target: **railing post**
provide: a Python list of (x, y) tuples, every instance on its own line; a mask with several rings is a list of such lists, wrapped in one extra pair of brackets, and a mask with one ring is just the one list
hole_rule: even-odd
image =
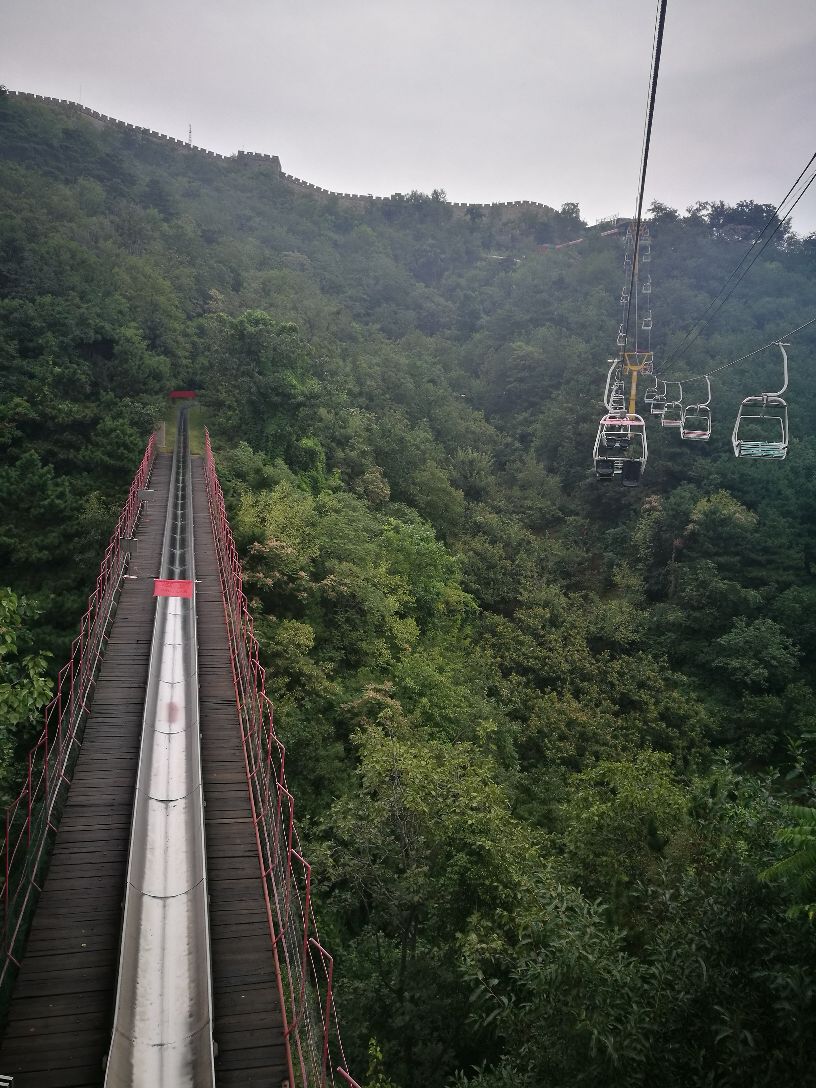
[(27, 785), (26, 789), (27, 795), (27, 848), (30, 848), (31, 836), (32, 800), (32, 751), (29, 751), (28, 756)]
[[(326, 1078), (329, 1042), (329, 1032), (333, 990), (333, 957), (321, 946), (317, 940), (310, 938), (309, 943), (317, 949), (321, 957), (327, 977), (327, 992), (325, 1010), (323, 1021), (323, 1047), (321, 1081), (321, 1088), (325, 1086)], [(328, 961), (328, 967), (324, 966), (326, 961)]]
[(10, 869), (10, 811), (9, 806), (6, 806), (5, 813), (5, 867), (3, 897), (4, 901), (4, 962), (9, 952), (9, 901)]
[(49, 741), (48, 718), (48, 712), (46, 709), (44, 729), (44, 779), (45, 801), (45, 825), (47, 831), (47, 825), (50, 819), (50, 787), (49, 764)]

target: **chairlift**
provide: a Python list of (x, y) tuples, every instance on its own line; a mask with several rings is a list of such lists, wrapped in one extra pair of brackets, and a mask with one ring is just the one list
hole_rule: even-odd
[(788, 361), (785, 349), (789, 343), (777, 342), (783, 357), (783, 384), (779, 392), (747, 397), (741, 402), (732, 434), (732, 444), (735, 456), (769, 459), (785, 459), (788, 450), (789, 436), (788, 408), (783, 396), (788, 384)]
[(622, 483), (624, 487), (630, 487), (639, 486), (645, 462), (645, 455), (643, 460), (627, 459), (623, 461), (621, 468)]
[(604, 417), (605, 421), (602, 439), (602, 450), (608, 452), (619, 454), (627, 450), (631, 442), (631, 435), (625, 421), (625, 414), (612, 413)]
[(644, 281), (641, 286), (641, 294), (650, 294), (652, 291), (652, 286), (651, 277), (649, 274)]
[(623, 384), (622, 379), (622, 365), (620, 359), (616, 358), (608, 359), (610, 365), (607, 376), (603, 399), (608, 413), (611, 411), (611, 399)]
[(625, 387), (619, 371), (619, 367), (616, 360), (615, 367), (618, 371), (610, 385), (609, 378), (608, 380), (604, 398), (607, 410), (611, 414), (625, 414), (626, 408)]
[(665, 385), (677, 386), (678, 392), (676, 397), (670, 399), (667, 392), (666, 402), (661, 414), (661, 426), (669, 428), (678, 428), (682, 426), (683, 403), (682, 385), (678, 382), (666, 382)]
[(651, 310), (647, 310), (646, 315), (642, 320), (642, 330), (647, 331), (651, 330), (653, 326), (652, 319)]
[(680, 437), (685, 440), (708, 441), (711, 435), (712, 420), (710, 407), (711, 397), (711, 388), (710, 379), (706, 374), (705, 379), (707, 386), (707, 399), (701, 402), (684, 406), (681, 421), (681, 428)]
[(625, 347), (626, 341), (626, 337), (625, 330), (623, 322), (619, 327), (617, 339), (617, 347)]
[(622, 415), (609, 413), (600, 420), (593, 453), (593, 458), (596, 476), (600, 480), (609, 480), (619, 475), (623, 486), (632, 487), (639, 484), (647, 460), (648, 450), (645, 422), (639, 415), (626, 413)]
[(644, 395), (644, 401), (649, 405), (651, 414), (657, 416), (662, 415), (666, 408), (667, 400), (667, 393), (666, 382), (656, 378), (654, 387), (648, 389)]
[(625, 412), (625, 387), (622, 378), (621, 359), (611, 359), (604, 396), (604, 401), (607, 411), (600, 421), (593, 451), (593, 459), (596, 475), (599, 480), (609, 480), (619, 475), (624, 486), (635, 486), (639, 483), (647, 457), (647, 444), (645, 424), (640, 416)]

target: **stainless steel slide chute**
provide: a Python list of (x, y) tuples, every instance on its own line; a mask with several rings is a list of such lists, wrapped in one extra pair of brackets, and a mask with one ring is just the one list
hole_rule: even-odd
[(212, 995), (199, 722), (191, 475), (185, 411), (180, 412), (162, 556), (161, 578), (188, 585), (190, 596), (173, 594), (157, 597), (132, 828), (113, 1035), (105, 1076), (105, 1088), (210, 1088), (215, 1084), (212, 1033)]

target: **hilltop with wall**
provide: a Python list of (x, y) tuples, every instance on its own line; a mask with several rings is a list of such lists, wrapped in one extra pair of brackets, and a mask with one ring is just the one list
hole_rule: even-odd
[[(84, 116), (99, 124), (133, 132), (145, 138), (166, 142), (188, 153), (214, 160), (265, 167), (290, 188), (321, 198), (335, 200), (345, 204), (368, 205), (398, 203), (406, 198), (402, 193), (386, 197), (369, 194), (339, 193), (319, 186), (284, 172), (278, 155), (239, 151), (233, 155), (223, 155), (159, 132), (111, 117), (74, 101), (9, 89), (6, 93), (11, 96), (43, 103)], [(459, 214), (491, 213), (509, 217), (528, 211), (537, 211), (552, 214), (555, 210), (544, 203), (528, 200), (475, 204), (464, 202), (445, 202)]]

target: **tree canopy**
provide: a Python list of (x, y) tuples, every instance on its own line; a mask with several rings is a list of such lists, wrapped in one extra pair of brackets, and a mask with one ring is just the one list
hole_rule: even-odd
[[(314, 871), (319, 918), (337, 958), (337, 999), (352, 1064), (382, 1088), (597, 1085), (762, 1086), (812, 1082), (816, 1010), (816, 932), (802, 906), (812, 909), (814, 739), (816, 397), (805, 377), (816, 342), (811, 328), (791, 346), (791, 452), (784, 464), (735, 462), (729, 436), (740, 397), (767, 387), (779, 364), (771, 351), (724, 372), (714, 389), (714, 437), (704, 446), (656, 432), (642, 488), (630, 493), (596, 482), (590, 456), (617, 319), (622, 238), (587, 227), (577, 206), (454, 209), (442, 190), (359, 204), (294, 188), (264, 164), (216, 160), (46, 104), (0, 95), (0, 568), (0, 749), (3, 789), (11, 789), (52, 671), (65, 654), (123, 495), (170, 387), (196, 388), (211, 432)], [(655, 342), (663, 352), (679, 343), (773, 210), (749, 200), (650, 208)], [(702, 374), (808, 319), (816, 283), (816, 241), (781, 229), (729, 303), (677, 363), (679, 374)]]

